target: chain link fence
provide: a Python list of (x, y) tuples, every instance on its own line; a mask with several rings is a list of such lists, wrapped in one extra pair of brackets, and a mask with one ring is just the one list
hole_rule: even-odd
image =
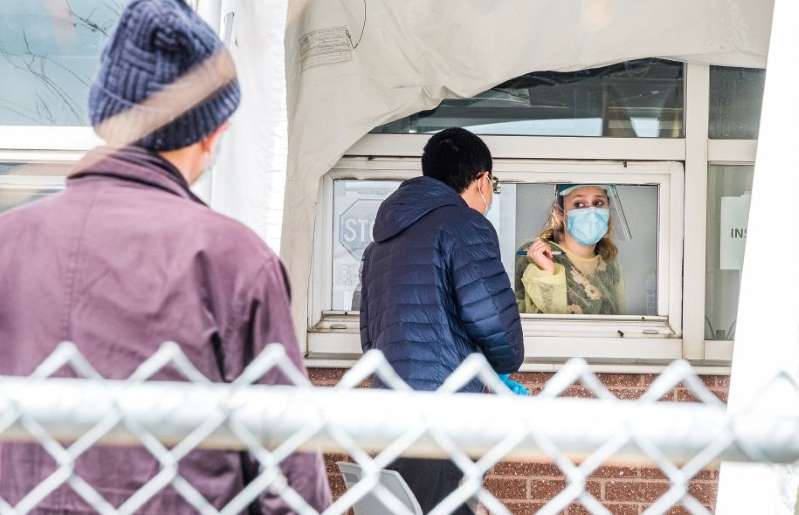
[[(383, 513), (414, 514), (413, 506), (382, 480), (382, 470), (399, 456), (449, 458), (465, 474), (462, 483), (431, 512), (436, 515), (448, 514), (466, 502), (482, 513), (509, 514), (508, 508), (483, 486), (483, 478), (500, 460), (546, 460), (558, 465), (568, 484), (537, 513), (554, 514), (577, 502), (593, 515), (611, 512), (586, 490), (587, 478), (603, 464), (638, 462), (657, 466), (670, 481), (670, 489), (645, 510), (647, 514), (665, 513), (677, 505), (694, 514), (709, 513), (688, 491), (688, 482), (704, 468), (722, 460), (767, 463), (793, 463), (799, 460), (799, 402), (776, 413), (759, 411), (757, 402), (773, 389), (790, 389), (799, 401), (799, 386), (796, 376), (783, 371), (753, 396), (749, 407), (731, 414), (684, 361), (675, 362), (659, 375), (641, 400), (617, 400), (591, 371), (585, 360), (573, 359), (554, 375), (539, 394), (524, 398), (511, 393), (480, 354), (469, 357), (436, 392), (412, 392), (377, 350), (366, 353), (333, 388), (314, 387), (292, 364), (280, 345), (269, 345), (232, 384), (210, 383), (174, 343), (166, 343), (125, 381), (105, 380), (73, 344), (64, 343), (29, 377), (0, 377), (0, 442), (35, 442), (56, 462), (55, 470), (14, 505), (0, 498), (0, 515), (34, 513), (41, 502), (59, 488), (69, 487), (99, 514), (133, 514), (168, 485), (200, 514), (239, 514), (264, 491), (280, 497), (299, 514), (317, 513), (292, 487), (277, 465), (297, 450), (315, 450), (348, 455), (359, 468), (360, 478), (323, 513), (328, 514), (359, 513), (367, 499), (383, 505)], [(121, 505), (110, 502), (76, 472), (76, 461), (92, 446), (142, 446), (158, 461), (161, 470)], [(221, 510), (214, 507), (197, 487), (181, 476), (177, 465), (192, 449), (247, 450), (260, 464), (258, 475)], [(294, 385), (269, 387), (255, 382), (277, 367)], [(459, 394), (455, 392), (477, 377), (498, 395)], [(679, 384), (691, 391), (697, 402), (669, 402), (661, 400)], [(590, 391), (596, 398), (565, 398), (560, 395), (577, 382)], [(186, 382), (153, 381), (153, 376), (167, 368), (179, 371)], [(372, 377), (378, 377), (387, 389), (359, 388)], [(66, 366), (79, 378), (52, 377)]]

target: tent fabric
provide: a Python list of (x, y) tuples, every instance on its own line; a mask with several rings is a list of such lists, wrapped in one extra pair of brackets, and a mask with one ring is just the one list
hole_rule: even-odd
[[(784, 171), (799, 168), (799, 154), (794, 143), (799, 132), (796, 122), (799, 112), (794, 83), (799, 80), (799, 70), (796, 66), (799, 55), (799, 5), (793, 0), (777, 0), (775, 9), (768, 70), (766, 77), (744, 260), (727, 411), (740, 415), (737, 428), (750, 428), (761, 421), (796, 420), (799, 392), (787, 379), (776, 380), (780, 372), (799, 380), (799, 325), (796, 318), (796, 286), (799, 282), (799, 272), (795, 266), (784, 267), (778, 282), (770, 280), (775, 263), (774, 256), (796, 252), (799, 247), (799, 233), (795, 229), (799, 208), (793, 203), (774, 203), (773, 185), (779, 183), (786, 191), (799, 189), (799, 178)], [(721, 466), (716, 513), (767, 513), (777, 515), (793, 515), (799, 512), (799, 463), (776, 465), (749, 463), (723, 462)], [(767, 437), (773, 442), (795, 441), (797, 429), (770, 432)], [(784, 224), (774, 224), (775, 220), (787, 220), (791, 228), (786, 231)], [(783, 452), (779, 459), (786, 460), (791, 454)]]
[[(289, 0), (285, 45), (289, 135), (284, 232), (293, 236), (283, 239), (282, 252), (296, 291), (308, 292), (311, 263), (308, 241), (312, 237), (320, 180), (352, 145), (376, 126), (434, 107), (447, 98), (470, 97), (517, 76), (536, 71), (576, 71), (645, 57), (657, 57), (687, 62), (746, 67), (765, 67), (772, 2), (768, 0), (671, 0), (502, 0)], [(295, 302), (295, 321), (302, 332), (307, 325), (305, 301)]]
[(212, 174), (206, 174), (205, 198), (213, 208), (240, 221), (252, 229), (276, 251), (280, 248), (287, 150), (287, 120), (286, 116), (283, 41), (285, 30), (286, 0), (270, 0), (266, 2), (239, 2), (234, 11), (224, 10), (222, 34), (236, 65), (243, 99), (220, 143), (218, 161)]

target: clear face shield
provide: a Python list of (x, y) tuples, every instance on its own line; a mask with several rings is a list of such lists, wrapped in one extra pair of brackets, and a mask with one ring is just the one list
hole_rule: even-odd
[(557, 205), (563, 207), (563, 200), (568, 194), (576, 189), (586, 187), (597, 187), (605, 190), (608, 198), (608, 205), (610, 216), (611, 226), (613, 230), (612, 238), (620, 238), (627, 242), (632, 239), (632, 235), (628, 221), (624, 211), (623, 204), (617, 190), (616, 185), (596, 184), (557, 184), (555, 187), (555, 201)]

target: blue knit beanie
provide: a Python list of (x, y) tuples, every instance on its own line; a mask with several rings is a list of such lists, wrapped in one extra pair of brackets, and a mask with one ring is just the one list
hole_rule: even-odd
[[(155, 151), (175, 150), (194, 144), (218, 128), (233, 114), (240, 102), (240, 91), (232, 60), (215, 32), (182, 0), (133, 0), (126, 7), (113, 34), (103, 52), (100, 70), (91, 88), (89, 102), (89, 115), (96, 132), (110, 143), (134, 144)], [(182, 106), (187, 91), (201, 89), (197, 99)], [(190, 71), (192, 80), (175, 83)], [(153, 96), (160, 92), (161, 98)]]

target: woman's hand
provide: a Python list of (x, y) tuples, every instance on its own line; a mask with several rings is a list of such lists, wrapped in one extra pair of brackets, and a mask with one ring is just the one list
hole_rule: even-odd
[(543, 271), (553, 274), (555, 273), (555, 263), (550, 245), (546, 242), (540, 239), (536, 239), (528, 249), (528, 257)]

